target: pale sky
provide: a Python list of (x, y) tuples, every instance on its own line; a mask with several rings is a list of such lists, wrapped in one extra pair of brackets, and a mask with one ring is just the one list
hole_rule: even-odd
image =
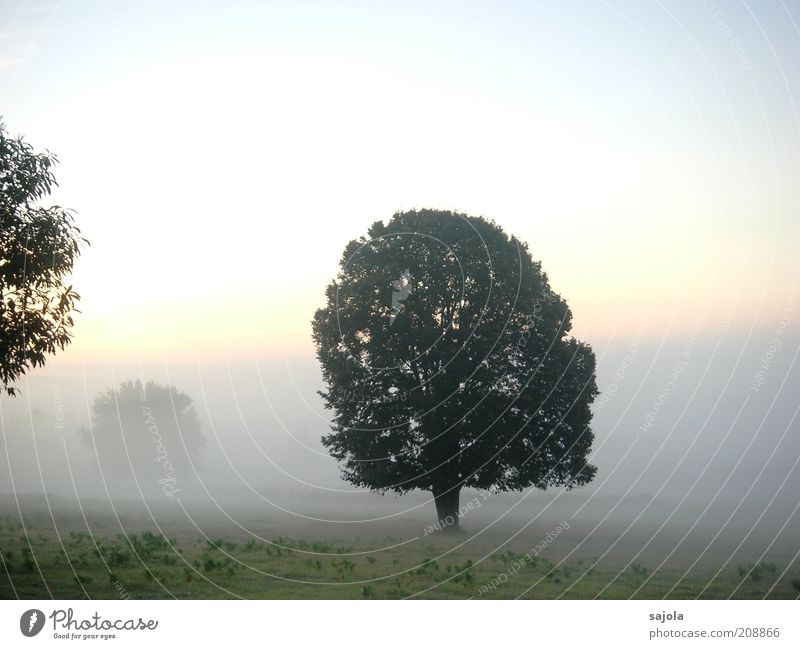
[(73, 344), (60, 360), (246, 358), (254, 354), (311, 354), (310, 321), (346, 243), (400, 208), (439, 207), (486, 215), (525, 241), (573, 310), (576, 334), (596, 345), (641, 329), (646, 337), (683, 339), (699, 315), (741, 331), (772, 329), (789, 302), (800, 270), (800, 123), (795, 99), (800, 89), (800, 12), (795, 5), (773, 2), (524, 2), (520, 0), (406, 2), (107, 2), (11, 0), (0, 7), (0, 112), (9, 130), (60, 156), (58, 202), (76, 210), (79, 225), (92, 243), (75, 270), (74, 284), (83, 297)]

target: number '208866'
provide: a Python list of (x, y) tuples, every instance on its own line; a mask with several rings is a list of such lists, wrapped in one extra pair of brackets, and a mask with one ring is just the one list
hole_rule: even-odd
[(753, 627), (738, 627), (736, 630), (736, 637), (780, 637), (780, 629), (776, 627), (775, 628)]

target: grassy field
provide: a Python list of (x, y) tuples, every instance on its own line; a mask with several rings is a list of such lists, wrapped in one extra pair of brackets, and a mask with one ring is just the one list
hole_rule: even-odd
[(490, 552), (462, 541), (461, 536), (436, 534), (408, 542), (387, 538), (381, 542), (337, 541), (278, 537), (266, 542), (182, 536), (180, 540), (147, 530), (123, 534), (56, 531), (46, 518), (24, 524), (10, 516), (0, 518), (0, 598), (86, 598), (101, 599), (200, 598), (359, 599), (438, 598), (630, 598), (658, 599), (665, 598), (797, 598), (800, 593), (800, 575), (773, 562), (731, 564), (715, 577), (716, 570), (695, 570), (682, 580), (683, 570), (672, 568), (652, 574), (650, 567), (636, 562), (628, 566), (610, 565), (589, 556), (562, 561), (543, 552), (537, 556), (507, 550)]

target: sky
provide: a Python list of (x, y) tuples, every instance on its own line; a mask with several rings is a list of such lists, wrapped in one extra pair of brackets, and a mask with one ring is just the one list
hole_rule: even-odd
[(797, 12), (780, 3), (654, 2), (237, 2), (223, 8), (212, 2), (4, 2), (0, 15), (0, 98), (7, 129), (60, 156), (56, 201), (77, 210), (79, 224), (92, 244), (75, 270), (75, 283), (84, 300), (69, 358), (86, 363), (107, 357), (213, 359), (278, 353), (305, 354), (311, 349), (309, 322), (347, 242), (400, 208), (441, 207), (488, 216), (525, 241), (574, 311), (576, 333), (601, 341), (645, 327), (653, 339), (688, 331), (700, 311), (720, 320), (736, 303), (740, 328), (773, 326), (798, 271), (800, 132), (795, 98), (799, 85)]
[[(249, 443), (265, 443), (273, 472), (299, 484), (344, 488), (318, 442), (327, 420), (315, 393), (320, 379), (309, 328), (346, 243), (403, 208), (438, 207), (487, 216), (524, 241), (573, 310), (574, 333), (597, 351), (600, 394), (621, 394), (596, 415), (606, 470), (622, 457), (664, 386), (688, 341), (698, 338), (698, 360), (650, 432), (682, 422), (687, 436), (706, 429), (707, 458), (712, 456), (745, 394), (759, 404), (738, 436), (742, 445), (770, 412), (781, 421), (770, 433), (776, 442), (794, 423), (790, 390), (800, 301), (800, 67), (800, 9), (786, 1), (491, 1), (115, 2), (11, 0), (0, 5), (0, 112), (8, 130), (59, 156), (57, 202), (76, 210), (77, 223), (91, 243), (75, 267), (74, 284), (82, 298), (72, 346), (25, 379), (22, 398), (6, 405), (5, 424), (33, 428), (37, 397), (54, 418), (54, 384), (73, 430), (88, 418), (88, 406), (96, 392), (134, 374), (177, 383), (197, 400), (211, 446), (238, 448), (238, 469), (265, 470)], [(775, 338), (784, 341), (770, 367), (773, 393), (752, 391), (753, 378)], [(664, 438), (653, 437), (639, 447), (642, 468)], [(708, 408), (681, 419), (700, 393)], [(624, 363), (631, 348), (638, 350), (636, 370)], [(687, 445), (671, 446), (675, 463)]]

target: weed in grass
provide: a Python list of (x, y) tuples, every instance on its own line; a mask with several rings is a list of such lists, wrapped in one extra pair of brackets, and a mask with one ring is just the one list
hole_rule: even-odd
[(30, 547), (24, 547), (22, 550), (22, 564), (24, 569), (28, 572), (33, 572), (36, 567), (36, 563), (33, 557), (32, 552)]
[(433, 573), (439, 569), (438, 563), (434, 560), (429, 558), (425, 558), (417, 569), (410, 574), (423, 575), (433, 575)]
[(389, 592), (390, 597), (394, 599), (403, 599), (409, 596), (410, 594), (403, 586), (399, 579), (395, 578), (392, 583), (392, 587)]
[(643, 579), (645, 579), (648, 573), (648, 569), (640, 564), (635, 563), (630, 568), (633, 575), (637, 584), (641, 583)]
[(132, 556), (130, 552), (115, 544), (107, 545), (100, 543), (93, 553), (99, 558), (102, 558), (106, 565), (110, 567), (124, 567), (130, 564)]
[(737, 571), (742, 580), (748, 573), (750, 579), (755, 582), (759, 582), (765, 574), (769, 574), (774, 575), (777, 571), (777, 567), (775, 563), (762, 561), (757, 564), (737, 564)]
[(452, 579), (452, 583), (462, 583), (466, 585), (474, 584), (475, 578), (473, 571), (474, 564), (471, 559), (467, 559), (463, 565), (456, 565), (452, 566), (452, 570), (455, 575)]
[(553, 580), (558, 577), (559, 573), (559, 569), (557, 567), (553, 567), (549, 569), (545, 575), (545, 579), (552, 580)]
[(335, 569), (337, 573), (340, 577), (344, 577), (348, 574), (353, 574), (355, 567), (355, 563), (347, 559), (339, 560), (340, 559), (335, 559), (330, 563)]

